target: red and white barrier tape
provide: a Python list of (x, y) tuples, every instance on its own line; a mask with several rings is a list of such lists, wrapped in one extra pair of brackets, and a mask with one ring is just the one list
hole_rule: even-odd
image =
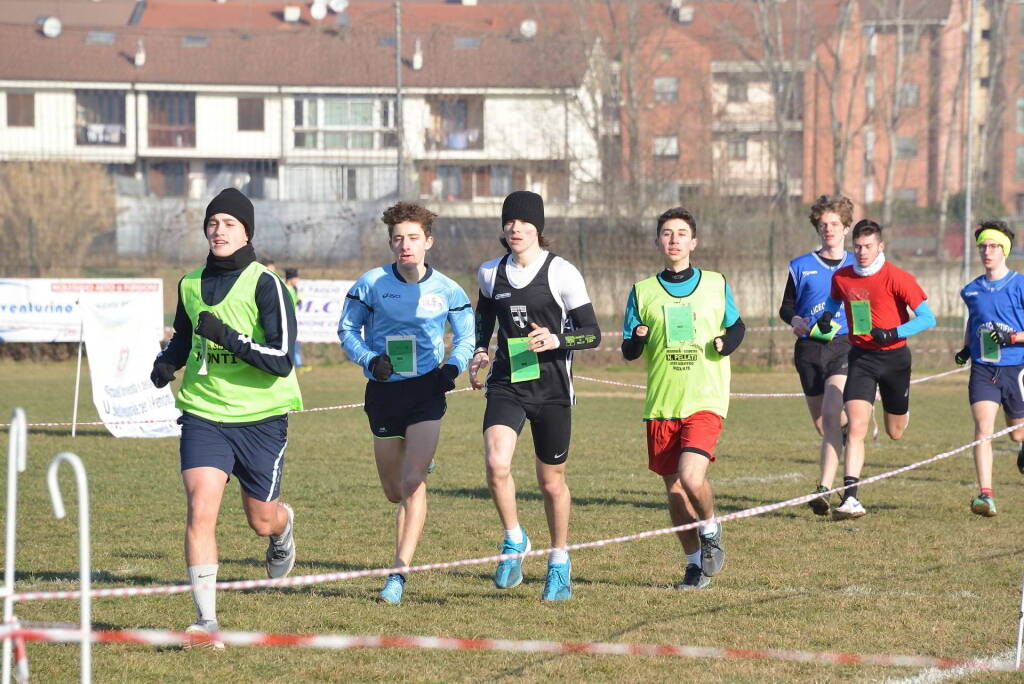
[[(548, 555), (553, 549), (545, 548), (517, 554), (501, 554), (482, 557), (409, 566), (401, 566), (296, 576), (273, 579), (262, 579), (218, 582), (214, 586), (219, 590), (248, 590), (267, 587), (302, 586), (374, 576), (385, 576), (392, 573), (407, 573), (446, 569), (499, 562), (504, 560)], [(565, 551), (596, 548), (695, 529), (712, 522), (722, 522), (753, 517), (784, 508), (803, 504), (819, 496), (840, 492), (848, 487), (842, 486), (823, 492), (815, 492), (779, 502), (758, 506), (696, 522), (587, 542), (567, 545)], [(944, 459), (971, 448), (976, 445), (997, 438), (1014, 430), (1017, 426), (1010, 426), (987, 437), (888, 472), (861, 479), (857, 485), (862, 486), (898, 475)], [(130, 597), (184, 593), (192, 590), (191, 585), (165, 585), (145, 587), (120, 587), (93, 589), (89, 593), (92, 598)], [(82, 593), (77, 590), (48, 592), (19, 592), (11, 595), (11, 601), (26, 601), (79, 599)]]
[[(201, 637), (176, 631), (147, 629), (118, 631), (106, 630), (91, 632), (92, 643), (110, 643), (164, 646), (205, 644), (215, 640), (233, 646), (288, 647), (333, 650), (372, 648), (408, 648), (463, 651), (497, 651), (531, 653), (662, 656), (734, 660), (772, 660), (837, 665), (858, 665), (948, 669), (957, 668), (980, 671), (1014, 671), (1013, 663), (988, 660), (975, 660), (914, 655), (838, 653), (775, 649), (747, 649), (681, 645), (610, 642), (579, 642), (415, 636), (356, 636), (333, 634), (281, 634), (254, 632), (222, 632)], [(73, 629), (20, 629), (2, 628), (0, 638), (12, 636), (35, 642), (80, 642), (81, 631)]]

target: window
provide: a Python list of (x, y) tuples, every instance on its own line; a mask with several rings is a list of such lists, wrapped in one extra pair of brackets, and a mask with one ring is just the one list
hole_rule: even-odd
[(379, 149), (397, 147), (393, 101), (388, 98), (342, 96), (298, 97), (294, 104), (294, 144), (296, 148), (332, 150), (341, 149)]
[(435, 182), (439, 187), (441, 196), (449, 201), (459, 199), (462, 194), (462, 168), (458, 166), (437, 166), (437, 178)]
[(1024, 179), (1024, 146), (1017, 146), (1015, 152), (1015, 175), (1017, 179)]
[(916, 52), (919, 46), (921, 37), (919, 32), (910, 28), (906, 28), (902, 33), (902, 49), (904, 54), (911, 54)]
[(917, 157), (918, 149), (917, 138), (913, 136), (896, 136), (896, 158), (899, 160), (910, 160)]
[(875, 132), (873, 128), (866, 128), (864, 132), (864, 164), (863, 175), (867, 178), (872, 178), (874, 175), (874, 158)]
[(491, 165), (490, 172), (489, 194), (493, 197), (502, 197), (506, 196), (512, 192), (512, 170), (510, 166), (504, 165)]
[(919, 88), (917, 83), (905, 83), (901, 85), (898, 97), (898, 106), (905, 108), (910, 108), (917, 107), (919, 102)]
[(148, 104), (148, 139), (150, 147), (166, 147), (189, 148), (195, 147), (195, 92), (149, 92), (147, 96)]
[(868, 109), (874, 109), (875, 105), (875, 79), (873, 75), (867, 75), (865, 78), (865, 104)]
[(1016, 110), (1016, 128), (1018, 133), (1024, 133), (1024, 98), (1017, 99)]
[(653, 152), (655, 157), (678, 157), (678, 136), (656, 136), (654, 139), (654, 145)]
[(917, 188), (900, 188), (895, 190), (895, 199), (900, 202), (904, 202), (910, 204), (917, 204)]
[[(1018, 52), (1018, 73), (1017, 78), (1018, 82), (1024, 82), (1024, 50)], [(1022, 11), (1022, 15), (1024, 15), (1024, 11)]]
[(1019, 217), (1024, 216), (1024, 194), (1018, 193), (1015, 197), (1015, 203), (1016, 215)]
[(735, 136), (728, 139), (727, 144), (727, 159), (733, 161), (745, 161), (747, 158), (748, 139), (744, 136)]
[(272, 160), (259, 160), (255, 161), (223, 162), (205, 163), (204, 173), (207, 192), (211, 194), (228, 187), (234, 187), (253, 199), (277, 199), (277, 162)]
[(426, 133), (426, 146), (428, 150), (483, 150), (483, 97), (428, 97), (429, 115), (429, 123)]
[(238, 131), (264, 131), (264, 102), (263, 98), (248, 97), (240, 97), (238, 100)]
[(186, 195), (187, 165), (185, 161), (161, 161), (159, 162), (148, 162), (145, 167), (146, 171), (146, 183), (149, 194), (161, 197), (180, 197)]
[(397, 181), (394, 166), (341, 166), (333, 165), (289, 165), (282, 167), (286, 188), (283, 199), (303, 201), (350, 201), (379, 200), (394, 194), (397, 189)]
[(100, 90), (76, 90), (76, 145), (101, 145), (122, 146), (126, 145), (125, 134), (125, 95), (124, 91)]
[(678, 93), (679, 79), (676, 77), (656, 77), (654, 80), (654, 98), (656, 102), (676, 103), (678, 99)]
[(734, 78), (727, 81), (727, 102), (748, 102), (748, 84), (744, 81)]
[(7, 121), (7, 126), (12, 127), (34, 127), (34, 93), (16, 92), (7, 92), (6, 97)]

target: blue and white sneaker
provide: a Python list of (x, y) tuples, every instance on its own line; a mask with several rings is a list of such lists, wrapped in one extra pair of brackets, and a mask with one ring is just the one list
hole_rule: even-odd
[[(522, 568), (522, 558), (502, 560), (497, 566), (494, 577), (494, 583), (497, 588), (506, 589), (516, 587), (523, 581)], [(517, 544), (509, 540), (505, 539), (500, 547), (501, 555), (529, 552), (532, 548), (530, 541), (524, 530), (522, 543)]]
[(571, 584), (571, 561), (561, 564), (548, 564), (547, 575), (542, 596), (542, 601), (564, 601), (570, 599), (572, 595)]
[(384, 587), (379, 595), (379, 600), (384, 603), (393, 604), (399, 604), (402, 599), (406, 578), (402, 575), (398, 573), (393, 573), (388, 576)]

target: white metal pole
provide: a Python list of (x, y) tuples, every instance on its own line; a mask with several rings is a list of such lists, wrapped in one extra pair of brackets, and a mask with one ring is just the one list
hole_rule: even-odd
[[(75, 379), (74, 398), (71, 435), (73, 439), (76, 435), (77, 419), (79, 400), (79, 393), (81, 372), (82, 352), (84, 344), (84, 319), (80, 319), (80, 336), (77, 357), (76, 380)], [(81, 315), (81, 308), (79, 308)]]
[(62, 461), (68, 462), (75, 472), (79, 504), (80, 588), (81, 593), (80, 616), (81, 643), (80, 652), (82, 684), (91, 684), (91, 573), (88, 488), (85, 469), (79, 457), (71, 452), (61, 452), (51, 461), (47, 475), (47, 483), (55, 515), (59, 519), (65, 518), (65, 511), (58, 483), (58, 468)]
[(1020, 671), (1021, 668), (1022, 650), (1022, 641), (1024, 641), (1024, 583), (1022, 583), (1022, 594), (1017, 636), (1016, 649), (1015, 668)]
[[(27, 427), (24, 409), (16, 408), (12, 413), (9, 432), (6, 515), (5, 568), (3, 594), (4, 598), (3, 614), (5, 626), (13, 620), (13, 603), (10, 598), (14, 591), (15, 577), (17, 485), (18, 473), (25, 471), (27, 459)], [(6, 638), (3, 642), (2, 684), (6, 684), (10, 681), (12, 661), (12, 639)]]

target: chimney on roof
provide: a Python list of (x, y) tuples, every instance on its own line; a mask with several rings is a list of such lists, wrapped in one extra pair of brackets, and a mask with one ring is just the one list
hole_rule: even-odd
[(134, 65), (140, 68), (144, 66), (146, 62), (146, 53), (142, 39), (139, 39), (137, 43), (137, 48), (133, 60)]
[(420, 71), (423, 67), (423, 61), (424, 57), (420, 39), (416, 39), (411, 65), (414, 71)]
[(285, 5), (282, 14), (284, 21), (290, 23), (298, 23), (301, 17), (301, 8), (297, 5)]

